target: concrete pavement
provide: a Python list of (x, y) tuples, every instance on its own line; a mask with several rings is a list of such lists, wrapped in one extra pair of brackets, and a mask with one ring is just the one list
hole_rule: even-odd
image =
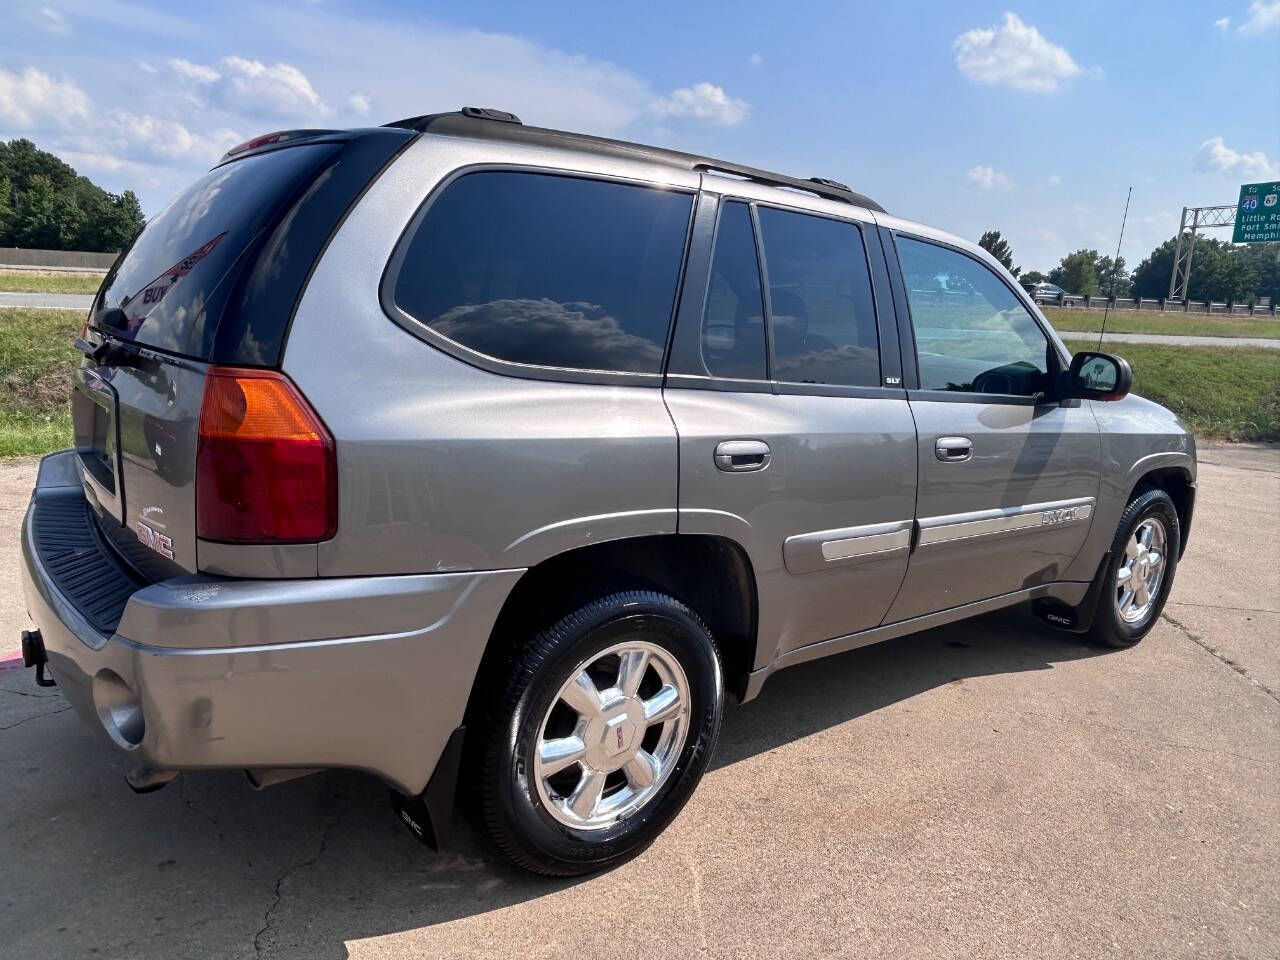
[[(462, 852), (440, 857), (416, 844), (391, 816), (382, 786), (354, 773), (323, 774), (254, 793), (235, 772), (187, 775), (157, 794), (133, 796), (123, 783), (121, 761), (70, 712), (56, 691), (39, 690), (24, 671), (0, 671), (0, 931), (0, 957), (296, 957), (301, 958), (534, 957), (1280, 957), (1280, 448), (1204, 446), (1195, 529), (1164, 620), (1138, 648), (1104, 654), (1013, 610), (794, 668), (771, 679), (758, 701), (729, 709), (711, 771), (681, 816), (647, 853), (614, 872), (574, 882), (547, 882), (505, 868), (469, 839)], [(16, 628), (22, 617), (11, 589), (16, 518), (34, 472), (31, 463), (0, 465), (0, 543), (10, 544), (0, 571), (0, 629)]]

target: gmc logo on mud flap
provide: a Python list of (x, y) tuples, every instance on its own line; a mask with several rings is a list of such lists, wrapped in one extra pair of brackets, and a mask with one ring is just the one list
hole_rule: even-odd
[(1042, 512), (1042, 525), (1047, 525), (1067, 522), (1076, 519), (1078, 508), (1074, 507), (1065, 508), (1050, 510)]
[(135, 526), (139, 539), (144, 545), (170, 560), (174, 558), (171, 538), (166, 535), (159, 533), (142, 521), (138, 521)]

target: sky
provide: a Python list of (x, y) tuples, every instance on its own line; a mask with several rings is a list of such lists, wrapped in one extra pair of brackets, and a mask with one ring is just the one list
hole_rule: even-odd
[(1235, 203), (1240, 185), (1280, 176), (1280, 0), (1077, 0), (1071, 3), (898, 2), (690, 4), (420, 3), (338, 0), (146, 5), (119, 0), (0, 0), (0, 139), (28, 137), (113, 193), (133, 188), (149, 216), (239, 141), (280, 128), (366, 126), (467, 105), (509, 109), (528, 123), (669, 146), (797, 175), (833, 177), (874, 198), (890, 211), (976, 240), (986, 228), (1001, 229), (1022, 267), (1047, 271), (1067, 252), (1084, 246), (1114, 253), (1128, 187), (1134, 188), (1123, 249), (1131, 267), (1176, 230), (1182, 207)]

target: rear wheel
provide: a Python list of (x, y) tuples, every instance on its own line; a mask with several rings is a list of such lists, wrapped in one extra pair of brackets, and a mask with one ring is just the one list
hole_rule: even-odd
[(1151, 630), (1162, 611), (1172, 585), (1180, 547), (1180, 530), (1176, 510), (1170, 497), (1163, 490), (1153, 489), (1139, 494), (1131, 501), (1121, 518), (1113, 544), (1102, 596), (1090, 633), (1094, 640), (1108, 646), (1122, 648), (1136, 644)]
[(484, 827), (497, 848), (517, 865), (545, 875), (574, 875), (609, 867), (642, 851), (679, 812), (704, 772), (719, 731), (724, 700), (721, 667), (713, 639), (696, 614), (675, 599), (656, 592), (627, 591), (593, 601), (531, 639), (497, 681), (477, 773)]

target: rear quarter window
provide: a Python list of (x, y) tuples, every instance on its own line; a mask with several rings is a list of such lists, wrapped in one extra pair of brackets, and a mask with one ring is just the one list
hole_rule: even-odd
[(679, 280), (693, 200), (689, 193), (561, 175), (505, 171), (480, 171), (459, 176), (431, 201), (404, 246), (391, 293), (396, 309), (437, 336), (483, 357), (524, 366), (645, 374), (660, 373)]
[[(94, 310), (95, 321), (111, 329), (115, 334), (155, 348), (200, 359), (214, 359), (218, 323), (232, 291), (228, 276), (259, 235), (277, 219), (283, 207), (305, 186), (338, 150), (333, 144), (297, 146), (245, 158), (216, 167), (173, 200), (162, 212), (152, 219), (108, 275)], [(271, 363), (274, 356), (245, 357), (246, 362)], [(281, 332), (288, 316), (278, 319)]]

